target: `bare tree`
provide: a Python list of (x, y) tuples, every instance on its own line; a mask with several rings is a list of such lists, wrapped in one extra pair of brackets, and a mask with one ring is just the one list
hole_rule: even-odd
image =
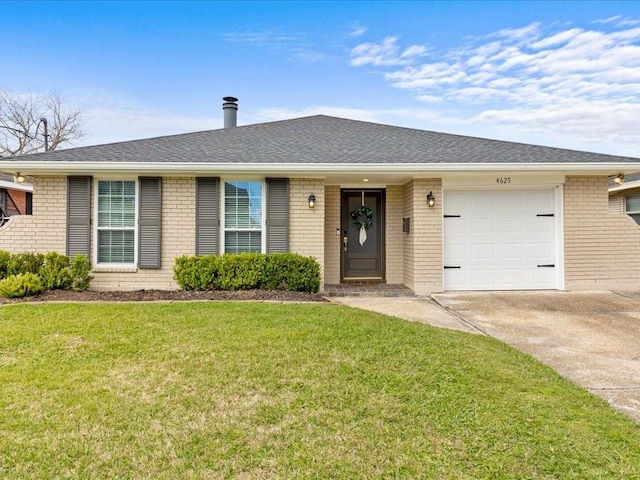
[(84, 135), (80, 126), (80, 110), (71, 111), (65, 110), (63, 100), (58, 93), (53, 93), (46, 96), (35, 95), (14, 95), (4, 91), (0, 91), (0, 156), (10, 156), (40, 152), (45, 150), (45, 129), (47, 136), (48, 150), (54, 150), (64, 144), (80, 138)]

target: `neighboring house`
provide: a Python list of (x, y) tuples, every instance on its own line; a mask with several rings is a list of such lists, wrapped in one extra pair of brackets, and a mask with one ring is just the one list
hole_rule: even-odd
[(14, 215), (30, 215), (32, 207), (32, 197), (33, 187), (30, 181), (25, 182), (25, 178), (21, 177), (22, 182), (16, 182), (13, 174), (0, 173), (0, 226), (7, 222), (10, 217)]
[[(234, 121), (224, 123), (232, 128), (70, 149), (0, 160), (0, 169), (34, 175), (33, 215), (14, 217), (0, 230), (0, 249), (86, 253), (94, 265), (93, 289), (176, 288), (172, 270), (176, 256), (249, 251), (274, 252), (289, 251), (315, 257), (321, 265), (323, 285), (356, 281), (404, 284), (419, 294), (452, 290), (568, 289), (640, 289), (640, 255), (627, 255), (640, 244), (640, 229), (624, 215), (608, 213), (608, 176), (640, 171), (639, 159), (445, 134), (318, 115), (304, 118), (237, 127)], [(234, 99), (226, 99), (225, 117), (237, 109)]]
[(609, 208), (612, 213), (629, 215), (637, 224), (640, 224), (640, 173), (635, 173), (630, 175), (626, 175), (622, 184), (615, 183), (614, 178), (609, 178)]

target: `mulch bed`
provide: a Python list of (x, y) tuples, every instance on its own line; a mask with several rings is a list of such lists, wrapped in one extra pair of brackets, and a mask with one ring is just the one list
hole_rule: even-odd
[(61, 290), (51, 290), (39, 295), (14, 299), (7, 299), (0, 296), (0, 304), (34, 302), (76, 302), (99, 301), (109, 302), (162, 301), (203, 301), (207, 300), (220, 301), (264, 301), (287, 302), (327, 302), (328, 300), (320, 295), (300, 292), (254, 290), (244, 291), (198, 291), (164, 290), (112, 291), (90, 291), (80, 292)]

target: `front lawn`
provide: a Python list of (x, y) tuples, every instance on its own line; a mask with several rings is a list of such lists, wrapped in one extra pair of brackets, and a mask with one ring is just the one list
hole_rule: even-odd
[(493, 339), (433, 328), (341, 306), (322, 304), (222, 303), (174, 303), (170, 304), (74, 304), (16, 305), (0, 308), (0, 478), (121, 478), (150, 479), (199, 478), (524, 478), (640, 478), (640, 428), (599, 399), (577, 387), (529, 357)]

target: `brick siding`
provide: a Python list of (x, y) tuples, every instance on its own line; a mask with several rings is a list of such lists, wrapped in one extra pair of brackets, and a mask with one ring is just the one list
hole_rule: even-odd
[(66, 250), (66, 176), (43, 176), (34, 178), (33, 215), (28, 215), (13, 216), (4, 226), (0, 227), (0, 249), (14, 253), (23, 252), (43, 252), (54, 251), (64, 254)]
[[(443, 285), (442, 268), (442, 186), (441, 179), (415, 179), (404, 185), (404, 217), (410, 217), (410, 230), (408, 234), (404, 233), (404, 272), (405, 284), (414, 290), (416, 294), (423, 295), (433, 292), (442, 292)], [(431, 190), (436, 198), (435, 206), (431, 208), (426, 205), (426, 197)]]
[(604, 290), (628, 289), (637, 290), (640, 282), (640, 227), (628, 216), (622, 213), (612, 214), (609, 209), (607, 182), (607, 176), (567, 176), (564, 189), (565, 285), (566, 290)]
[(386, 275), (386, 282), (390, 284), (404, 284), (404, 235), (402, 231), (403, 225), (404, 189), (401, 185), (389, 185), (386, 190), (385, 241)]
[(325, 236), (324, 240), (325, 262), (324, 271), (326, 284), (336, 284), (340, 283), (342, 237), (341, 233), (336, 236), (336, 229), (341, 229), (341, 191), (340, 186), (336, 185), (325, 186)]

